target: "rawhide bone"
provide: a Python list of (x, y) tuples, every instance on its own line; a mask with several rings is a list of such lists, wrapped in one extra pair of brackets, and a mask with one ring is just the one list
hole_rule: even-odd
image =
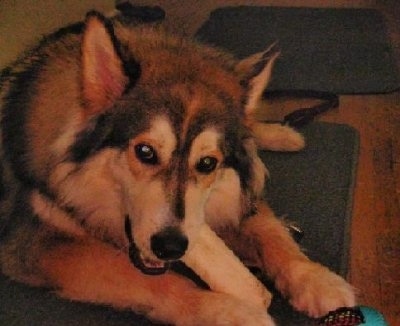
[(222, 293), (228, 294), (240, 299), (245, 298), (247, 302), (266, 309), (270, 304), (272, 296), (259, 280), (249, 271), (235, 254), (225, 244), (208, 225), (204, 224), (201, 229), (199, 236), (192, 248), (188, 251), (181, 260), (194, 271), (201, 279), (207, 283), (211, 290)]

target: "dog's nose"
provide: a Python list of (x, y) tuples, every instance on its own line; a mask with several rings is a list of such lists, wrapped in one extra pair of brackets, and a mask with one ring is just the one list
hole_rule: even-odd
[(172, 228), (167, 228), (151, 237), (151, 248), (154, 253), (159, 259), (166, 260), (177, 260), (183, 256), (188, 246), (188, 241), (187, 237), (182, 234), (178, 229), (170, 227)]

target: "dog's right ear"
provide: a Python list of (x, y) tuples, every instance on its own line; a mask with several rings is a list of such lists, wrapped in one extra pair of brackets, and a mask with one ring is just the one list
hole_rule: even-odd
[(92, 11), (87, 14), (83, 36), (81, 50), (81, 59), (82, 94), (84, 109), (84, 116), (89, 117), (105, 111), (120, 97), (131, 82), (130, 77), (126, 70), (126, 65), (123, 60), (120, 53), (121, 48), (115, 36), (112, 23), (106, 18), (98, 12)]

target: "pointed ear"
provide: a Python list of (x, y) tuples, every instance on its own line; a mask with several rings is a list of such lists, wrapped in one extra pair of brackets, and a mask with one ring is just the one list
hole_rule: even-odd
[(257, 107), (257, 103), (261, 100), (263, 92), (267, 86), (270, 79), (273, 65), (280, 52), (276, 42), (265, 51), (255, 54), (240, 61), (236, 66), (236, 70), (242, 77), (242, 81), (248, 88), (245, 106), (245, 115), (251, 115)]
[(110, 107), (116, 99), (122, 95), (129, 82), (129, 79), (124, 70), (124, 65), (119, 53), (117, 43), (112, 25), (105, 17), (96, 12), (91, 12), (87, 14), (85, 27), (83, 35), (81, 51), (82, 59), (82, 87), (84, 108), (86, 117), (100, 113)]

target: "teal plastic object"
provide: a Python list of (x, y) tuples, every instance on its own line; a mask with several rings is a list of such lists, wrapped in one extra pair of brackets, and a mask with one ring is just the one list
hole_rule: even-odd
[(364, 315), (365, 321), (362, 325), (369, 326), (389, 326), (386, 322), (382, 314), (376, 310), (372, 308), (363, 306), (361, 306), (360, 309), (363, 315)]

